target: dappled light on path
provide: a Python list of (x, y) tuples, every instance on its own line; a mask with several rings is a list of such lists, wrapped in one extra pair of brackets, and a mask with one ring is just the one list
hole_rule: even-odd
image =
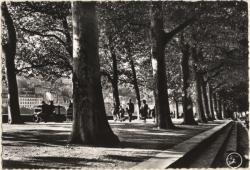
[[(121, 142), (117, 145), (112, 147), (98, 147), (74, 145), (68, 145), (67, 142), (71, 129), (71, 123), (42, 123), (36, 124), (32, 123), (28, 123), (24, 125), (13, 125), (3, 124), (3, 164), (4, 168), (75, 168), (88, 167), (109, 168), (132, 167), (141, 162), (155, 156), (158, 153), (163, 150), (170, 148), (179, 143), (195, 135), (215, 126), (216, 125), (202, 124), (199, 127), (187, 125), (177, 125), (177, 128), (173, 130), (167, 130), (157, 129), (153, 123), (149, 120), (146, 124), (139, 121), (130, 123), (124, 122), (110, 122), (112, 129), (118, 136)], [(179, 153), (172, 153), (173, 155)]]

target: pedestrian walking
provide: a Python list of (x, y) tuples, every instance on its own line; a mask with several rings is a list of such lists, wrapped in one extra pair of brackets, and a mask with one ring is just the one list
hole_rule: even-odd
[(142, 103), (143, 103), (140, 109), (141, 118), (142, 118), (144, 122), (146, 122), (146, 118), (148, 114), (148, 106), (145, 99), (144, 101), (143, 99)]
[(121, 122), (124, 120), (124, 116), (125, 112), (124, 108), (121, 106), (119, 108), (119, 118)]
[(129, 122), (133, 121), (132, 120), (132, 116), (134, 112), (134, 104), (132, 103), (132, 99), (129, 99), (129, 103), (127, 103), (128, 107), (127, 110), (129, 118)]

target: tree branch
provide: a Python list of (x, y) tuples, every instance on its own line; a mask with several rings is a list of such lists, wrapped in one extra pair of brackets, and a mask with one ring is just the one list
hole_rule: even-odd
[(20, 69), (16, 69), (16, 73), (19, 73), (24, 71), (22, 70), (33, 69), (40, 68), (50, 65), (48, 66), (53, 66), (60, 65), (54, 62), (45, 62), (47, 63), (40, 64), (34, 65), (36, 64), (31, 63), (33, 64), (30, 64), (31, 66), (24, 67)]
[(217, 70), (221, 68), (224, 64), (222, 61), (220, 64), (208, 70), (201, 72), (202, 75), (203, 73), (203, 75), (209, 72), (212, 72)]
[(207, 82), (208, 82), (213, 78), (220, 74), (221, 72), (221, 70), (217, 70), (213, 75), (209, 76), (208, 77), (206, 81)]
[(62, 39), (57, 36), (53, 34), (44, 34), (40, 32), (36, 31), (29, 30), (25, 28), (20, 28), (21, 30), (28, 33), (32, 35), (38, 35), (42, 37), (46, 37), (55, 38), (57, 40), (67, 49), (67, 45)]
[(112, 76), (106, 71), (104, 70), (99, 71), (101, 72), (101, 75), (107, 77), (110, 82), (114, 81), (113, 80)]
[(178, 26), (170, 32), (169, 33), (165, 33), (165, 43), (166, 43), (172, 39), (175, 35), (184, 29), (189, 25), (193, 23), (196, 19), (197, 18), (193, 17), (187, 20), (183, 23)]

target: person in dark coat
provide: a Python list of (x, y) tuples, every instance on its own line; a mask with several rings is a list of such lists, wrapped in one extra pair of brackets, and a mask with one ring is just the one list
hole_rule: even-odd
[(146, 122), (146, 118), (148, 114), (148, 106), (145, 99), (144, 101), (143, 99), (142, 104), (142, 105), (140, 109), (141, 117), (144, 121), (145, 122)]
[(133, 121), (132, 120), (132, 116), (134, 112), (134, 104), (133, 104), (131, 99), (129, 99), (129, 103), (127, 103), (128, 107), (127, 110), (129, 118), (129, 122)]
[(49, 108), (48, 104), (47, 104), (43, 101), (42, 100), (41, 112), (37, 115), (40, 117), (45, 121), (43, 122), (47, 122), (49, 115), (49, 110), (48, 106)]
[(125, 112), (124, 108), (121, 106), (119, 108), (119, 118), (121, 122), (124, 120), (124, 116)]

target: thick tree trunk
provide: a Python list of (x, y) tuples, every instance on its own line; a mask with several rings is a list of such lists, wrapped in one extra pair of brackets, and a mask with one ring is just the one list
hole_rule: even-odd
[(18, 94), (18, 90), (16, 76), (15, 69), (16, 71), (15, 65), (16, 45), (17, 40), (16, 37), (16, 32), (14, 26), (13, 21), (8, 10), (8, 8), (5, 2), (3, 2), (1, 7), (2, 11), (2, 17), (7, 28), (7, 44), (3, 45), (3, 53), (5, 57), (6, 69), (7, 78), (8, 86), (8, 92), (9, 96), (8, 101), (8, 108), (9, 106), (8, 113), (8, 122), (11, 124), (18, 124), (23, 123), (23, 122), (20, 115), (19, 101)]
[(218, 119), (218, 113), (217, 100), (216, 93), (213, 93), (212, 95), (213, 99), (213, 103), (214, 109), (213, 109), (215, 113), (216, 118)]
[(206, 123), (207, 121), (206, 117), (205, 117), (203, 105), (202, 98), (202, 92), (200, 80), (200, 76), (199, 73), (195, 73), (195, 85), (196, 101), (197, 106), (198, 118), (199, 122), (202, 122)]
[(196, 106), (198, 114), (198, 121), (200, 122), (207, 123), (207, 119), (206, 119), (203, 106), (202, 95), (202, 85), (201, 87), (202, 80), (202, 76), (197, 67), (198, 58), (197, 60), (198, 55), (197, 51), (194, 47), (193, 50), (193, 51), (192, 55), (194, 63), (193, 64), (193, 68), (195, 76), (195, 86), (196, 102)]
[(221, 102), (221, 109), (222, 119), (226, 118), (225, 117), (225, 109), (224, 104), (225, 103)]
[(194, 118), (193, 107), (191, 96), (190, 87), (190, 74), (189, 65), (190, 53), (190, 49), (188, 44), (184, 45), (183, 44), (182, 54), (183, 52), (181, 64), (183, 79), (183, 91), (184, 95), (182, 99), (183, 105), (183, 110), (184, 120), (183, 124), (196, 125), (197, 123)]
[(209, 110), (210, 110), (212, 120), (215, 120), (215, 118), (213, 106), (212, 90), (211, 85), (209, 83), (207, 83), (208, 95)]
[(112, 62), (113, 76), (112, 83), (113, 95), (113, 99), (115, 103), (115, 107), (113, 111), (114, 112), (113, 115), (118, 113), (120, 104), (119, 94), (118, 85), (118, 75), (117, 60), (116, 56), (112, 47), (111, 47), (110, 51), (111, 51)]
[(220, 119), (222, 119), (221, 106), (221, 100), (218, 94), (217, 94), (216, 98), (217, 96), (217, 115), (218, 119), (222, 120)]
[(94, 145), (111, 145), (116, 144), (120, 141), (113, 133), (108, 123), (106, 115), (102, 93), (100, 75), (100, 69), (98, 51), (98, 35), (97, 20), (95, 8), (95, 2), (72, 2), (73, 40), (73, 121), (71, 137), (69, 142), (72, 143)]
[(70, 34), (70, 30), (68, 29), (70, 29), (67, 21), (67, 17), (65, 15), (62, 19), (62, 23), (63, 29), (66, 39), (67, 48), (66, 49), (69, 54), (70, 58), (67, 61), (67, 62), (69, 66), (69, 67), (73, 69), (73, 51), (72, 44), (73, 46), (72, 39)]
[(138, 106), (137, 119), (139, 119), (139, 112), (141, 105), (140, 93), (138, 84), (137, 79), (136, 71), (135, 70), (134, 62), (131, 56), (129, 58), (129, 62), (131, 67), (133, 79), (133, 83), (136, 95), (137, 102)]
[(207, 87), (205, 80), (204, 82), (204, 78), (200, 79), (202, 80), (202, 84), (201, 82), (202, 88), (202, 93), (203, 103), (203, 107), (204, 109), (208, 120), (212, 120), (212, 117), (209, 109), (208, 100), (207, 92), (206, 85)]
[(118, 82), (115, 80), (113, 80), (111, 84), (112, 84), (113, 97), (114, 105), (113, 115), (116, 115), (118, 113), (120, 104), (119, 94), (118, 87)]
[(165, 57), (164, 53), (166, 42), (164, 38), (165, 33), (164, 31), (163, 24), (163, 20), (162, 3), (160, 2), (152, 2), (151, 9), (151, 35), (150, 33), (151, 38), (152, 64), (153, 69), (154, 87), (155, 101), (156, 109), (156, 113), (158, 116), (158, 127), (164, 129), (174, 128), (170, 115), (169, 101), (168, 96), (167, 85), (166, 72)]
[(178, 102), (179, 101), (175, 100), (176, 110), (176, 117), (178, 120), (179, 116), (179, 107), (178, 109), (179, 104), (178, 106)]

